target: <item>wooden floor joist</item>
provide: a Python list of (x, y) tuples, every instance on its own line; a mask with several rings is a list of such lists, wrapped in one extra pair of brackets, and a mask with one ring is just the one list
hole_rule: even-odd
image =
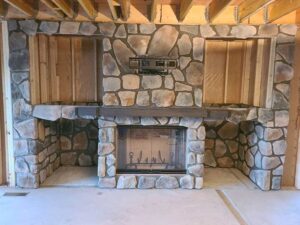
[(74, 16), (74, 12), (72, 4), (71, 5), (68, 1), (64, 0), (52, 0), (53, 3), (66, 14), (69, 18), (73, 18)]
[(97, 16), (97, 12), (95, 8), (94, 3), (92, 0), (78, 0), (78, 2), (90, 18), (93, 19)]
[(28, 3), (27, 1), (23, 0), (5, 0), (5, 2), (9, 4), (26, 15), (27, 16), (32, 17), (36, 14), (36, 10), (29, 4)]
[(4, 0), (0, 0), (0, 17), (5, 17), (6, 13), (6, 4), (5, 6), (6, 2), (5, 4)]
[(158, 2), (160, 1), (156, 0), (152, 0), (151, 11), (150, 21), (153, 22), (155, 19), (157, 15), (157, 10)]
[(122, 17), (124, 21), (127, 21), (129, 17), (130, 13), (130, 0), (122, 0), (118, 1), (120, 2)]
[(217, 17), (232, 1), (233, 0), (212, 0), (208, 7), (208, 18), (209, 22), (213, 22)]
[(268, 17), (267, 22), (269, 23), (274, 21), (300, 8), (300, 0), (277, 0), (268, 6)]
[(180, 3), (180, 10), (179, 21), (183, 21), (192, 7), (194, 3), (194, 0), (181, 0)]
[(64, 15), (54, 3), (50, 0), (41, 0), (41, 2), (45, 4), (49, 9), (55, 13), (58, 17), (63, 18), (64, 16)]
[(118, 19), (118, 15), (114, 4), (113, 1), (114, 0), (107, 0), (108, 6), (110, 10), (113, 20), (117, 20)]
[(240, 22), (252, 15), (254, 13), (261, 9), (273, 0), (245, 0), (241, 2), (241, 3), (238, 7), (238, 19)]

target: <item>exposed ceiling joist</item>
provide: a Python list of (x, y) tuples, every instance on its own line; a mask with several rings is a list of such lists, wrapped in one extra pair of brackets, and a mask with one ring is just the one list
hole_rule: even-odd
[(122, 17), (124, 21), (127, 21), (129, 17), (130, 13), (130, 0), (119, 0), (119, 1), (121, 8)]
[(6, 13), (6, 6), (4, 0), (0, 0), (0, 17), (5, 17)]
[(226, 7), (230, 5), (230, 3), (234, 0), (212, 0), (208, 7), (208, 18), (209, 22), (213, 22), (217, 17)]
[(180, 10), (179, 21), (183, 21), (192, 7), (195, 1), (196, 0), (181, 0), (180, 3)]
[(274, 0), (245, 0), (241, 2), (241, 3), (238, 7), (238, 19), (240, 22), (246, 19), (254, 13), (266, 6), (269, 3), (273, 1)]
[(69, 1), (65, 0), (52, 0), (53, 3), (61, 10), (70, 18), (73, 18), (75, 13), (74, 12), (72, 5)]
[(59, 17), (63, 18), (64, 16), (64, 15), (51, 0), (41, 0), (41, 2), (42, 2), (50, 9)]
[(23, 13), (27, 16), (32, 17), (36, 14), (36, 10), (29, 4), (28, 3), (27, 1), (23, 0), (5, 0), (5, 2), (6, 2)]
[(290, 13), (295, 10), (299, 9), (300, 7), (300, 0), (277, 0), (269, 5), (268, 8), (268, 17), (267, 22), (272, 22)]
[(117, 20), (118, 19), (118, 15), (114, 4), (113, 1), (114, 0), (107, 0), (108, 5), (112, 16), (113, 20)]
[(78, 2), (82, 7), (89, 17), (93, 19), (94, 18), (97, 16), (97, 12), (95, 8), (94, 3), (93, 4), (92, 0), (78, 0)]
[(150, 21), (153, 22), (154, 22), (155, 19), (157, 15), (157, 10), (158, 2), (160, 1), (156, 0), (152, 0), (151, 10), (151, 14)]

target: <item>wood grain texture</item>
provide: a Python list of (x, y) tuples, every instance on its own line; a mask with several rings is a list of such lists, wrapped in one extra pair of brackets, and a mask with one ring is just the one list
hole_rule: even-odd
[(36, 11), (27, 1), (23, 0), (5, 0), (5, 2), (6, 2), (18, 10), (23, 13), (27, 16), (32, 17), (36, 14)]
[(94, 3), (92, 0), (77, 0), (78, 2), (87, 14), (89, 17), (89, 18), (93, 19), (97, 16), (97, 12), (95, 8)]
[(238, 7), (238, 18), (240, 22), (246, 19), (253, 14), (264, 7), (265, 6), (273, 0), (245, 0), (241, 2), (241, 3)]
[(208, 7), (208, 17), (210, 22), (213, 22), (217, 17), (232, 1), (233, 0), (212, 0)]
[(268, 6), (268, 22), (272, 22), (294, 11), (300, 8), (300, 0), (277, 0)]
[(185, 18), (191, 9), (195, 2), (194, 0), (182, 0), (180, 3), (180, 12), (179, 21), (184, 21)]
[(53, 3), (63, 12), (64, 12), (64, 14), (70, 18), (73, 18), (75, 13), (74, 14), (73, 6), (71, 2), (67, 0), (52, 0)]

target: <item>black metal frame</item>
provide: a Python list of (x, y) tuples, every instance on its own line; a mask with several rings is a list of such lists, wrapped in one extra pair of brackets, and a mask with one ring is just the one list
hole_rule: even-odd
[(117, 174), (186, 174), (186, 170), (151, 170), (135, 169), (117, 169)]

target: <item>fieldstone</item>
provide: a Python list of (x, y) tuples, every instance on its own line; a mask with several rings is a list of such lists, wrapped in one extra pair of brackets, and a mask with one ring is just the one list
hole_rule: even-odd
[(102, 43), (103, 47), (103, 51), (105, 52), (110, 51), (112, 47), (111, 46), (110, 40), (108, 38), (104, 38)]
[(149, 125), (147, 126), (152, 125), (156, 125), (159, 123), (152, 117), (142, 117), (141, 120), (141, 125), (145, 125), (143, 126)]
[(278, 28), (277, 24), (262, 24), (261, 26), (260, 24), (258, 31), (258, 35), (263, 36), (276, 36), (278, 33)]
[(132, 175), (129, 175), (125, 176), (120, 176), (118, 180), (117, 187), (119, 189), (134, 189), (136, 187), (137, 183), (136, 177)]
[(280, 165), (281, 163), (280, 159), (278, 158), (280, 157), (273, 157), (267, 156), (269, 157), (263, 157), (262, 160), (262, 169), (273, 169)]
[(163, 125), (167, 124), (169, 120), (168, 117), (157, 117), (156, 119), (158, 120), (161, 125)]
[(13, 144), (14, 148), (13, 147), (14, 151), (14, 155), (17, 156), (21, 156), (29, 154), (28, 153), (28, 149), (29, 151), (28, 147), (27, 142), (26, 140), (14, 140)]
[(134, 57), (135, 55), (126, 45), (125, 43), (120, 40), (115, 40), (113, 43), (113, 48), (117, 61), (119, 64), (125, 71), (129, 71), (129, 59), (130, 57)]
[(14, 101), (13, 106), (13, 116), (15, 120), (21, 120), (28, 119), (32, 112), (32, 107), (31, 105), (26, 103), (24, 99), (22, 98), (23, 99), (18, 99)]
[(176, 70), (172, 70), (172, 74), (176, 82), (177, 81), (184, 81), (184, 76), (182, 72), (178, 69), (174, 69)]
[(42, 32), (47, 34), (50, 35), (57, 33), (59, 25), (59, 23), (58, 22), (42, 21), (39, 28)]
[(29, 103), (30, 99), (30, 85), (28, 80), (26, 80), (20, 84), (19, 87), (21, 93), (24, 99), (26, 99)]
[(192, 48), (192, 46), (189, 36), (187, 34), (183, 34), (178, 40), (177, 43), (179, 51), (180, 56), (181, 55), (185, 55), (189, 54)]
[(168, 90), (155, 90), (153, 91), (152, 92), (152, 103), (156, 105), (158, 107), (168, 107), (174, 105), (175, 95), (174, 91)]
[(262, 123), (267, 123), (269, 121), (273, 120), (274, 116), (273, 111), (269, 109), (258, 109), (258, 121)]
[(218, 158), (217, 161), (219, 167), (224, 168), (231, 168), (235, 165), (234, 164), (233, 160), (229, 157), (225, 156), (227, 157)]
[(273, 177), (272, 180), (272, 184), (271, 189), (274, 190), (280, 190), (281, 184), (281, 177), (280, 176), (278, 177)]
[(115, 76), (119, 76), (120, 74), (120, 72), (117, 64), (115, 60), (111, 55), (110, 53), (104, 53), (103, 56), (102, 64), (103, 72), (104, 75)]
[(29, 172), (29, 169), (27, 164), (25, 160), (23, 160), (25, 159), (21, 157), (17, 157), (15, 160), (15, 172), (18, 173), (25, 173)]
[(64, 165), (70, 165), (74, 166), (76, 163), (77, 158), (77, 154), (76, 152), (73, 152), (69, 153), (61, 153), (61, 164)]
[(292, 67), (287, 64), (286, 64), (282, 62), (276, 62), (275, 65), (275, 73), (274, 80), (276, 83), (280, 83), (284, 81), (288, 81), (292, 79), (293, 77), (294, 71)]
[(99, 136), (99, 142), (106, 143), (111, 143), (115, 141), (115, 128), (111, 127), (108, 127), (106, 128), (103, 127), (99, 129), (99, 133), (98, 138)]
[(162, 77), (158, 75), (153, 76), (145, 75), (144, 77), (143, 75), (142, 82), (142, 87), (145, 89), (153, 89), (160, 88), (162, 85)]
[(232, 35), (237, 38), (240, 38), (245, 39), (249, 37), (251, 37), (255, 35), (257, 31), (255, 27), (254, 26), (239, 24), (241, 25), (234, 26), (231, 31), (231, 35)]
[(7, 23), (8, 27), (8, 31), (13, 31), (18, 29), (17, 21), (15, 20), (8, 20)]
[(176, 177), (166, 176), (168, 175), (162, 175), (164, 176), (160, 176), (156, 181), (156, 185), (155, 183), (156, 188), (161, 189), (174, 189), (179, 187), (178, 181), (177, 181)]
[(203, 69), (204, 71), (203, 64), (201, 63), (195, 62), (191, 62), (187, 69), (186, 70), (186, 78), (188, 83), (195, 86), (201, 86), (203, 82)]
[(199, 31), (199, 26), (195, 25), (180, 25), (180, 31), (188, 33), (194, 35), (198, 35)]
[(115, 148), (115, 146), (111, 143), (98, 143), (98, 155), (103, 156), (103, 155), (107, 155), (113, 152)]
[(261, 168), (262, 166), (262, 154), (258, 151), (255, 156), (255, 165), (257, 168)]
[(232, 153), (236, 153), (238, 150), (238, 143), (235, 141), (225, 141), (226, 144), (231, 154)]
[(148, 45), (150, 40), (150, 36), (142, 35), (129, 35), (128, 39), (128, 43), (133, 50), (134, 50), (137, 55), (142, 56), (140, 55), (145, 55), (147, 50)]
[(225, 152), (226, 154), (227, 149), (225, 143), (221, 140), (216, 140), (215, 155), (216, 157), (220, 157), (224, 156)]
[(141, 189), (151, 189), (155, 187), (155, 183), (156, 179), (155, 177), (147, 176), (141, 176), (138, 181), (138, 188)]
[(88, 146), (88, 139), (86, 133), (87, 132), (81, 132), (77, 134), (76, 134), (73, 139), (73, 149), (76, 150), (86, 150)]
[(289, 84), (288, 84), (280, 83), (282, 84), (277, 84), (276, 87), (277, 91), (278, 90), (288, 99), (290, 95), (290, 89)]
[(197, 131), (197, 138), (200, 140), (205, 140), (206, 134), (205, 127), (204, 126), (200, 126)]
[(204, 49), (204, 38), (195, 37), (194, 39), (193, 37), (193, 59), (196, 60), (197, 60), (202, 62), (203, 61)]
[(189, 152), (187, 155), (186, 162), (186, 164), (195, 164), (196, 162), (196, 157), (194, 153), (193, 152)]
[(21, 20), (20, 22), (19, 20), (19, 24), (21, 29), (22, 30), (28, 35), (35, 35), (37, 31), (38, 25), (38, 23), (34, 20)]
[(202, 163), (200, 164), (204, 163), (204, 154), (197, 154), (196, 159), (197, 163), (199, 164)]
[(293, 24), (283, 24), (285, 25), (281, 25), (280, 28), (280, 32), (290, 35), (296, 35), (297, 31), (297, 25)]
[(122, 107), (123, 106), (131, 106), (135, 104), (135, 99), (136, 93), (132, 91), (120, 91), (119, 93), (118, 91), (118, 95), (120, 99)]
[(92, 160), (90, 155), (87, 155), (82, 153), (82, 155), (81, 153), (78, 159), (79, 165), (80, 166), (92, 166)]
[(153, 56), (164, 56), (168, 55), (171, 49), (172, 49), (176, 42), (179, 33), (178, 32), (175, 27), (168, 25), (164, 25), (156, 31), (149, 46), (148, 55)]
[(286, 35), (286, 34), (279, 33), (277, 36), (277, 40), (276, 38), (277, 44), (290, 43), (294, 43), (295, 41), (295, 36)]
[(171, 59), (178, 59), (179, 57), (179, 51), (177, 47), (176, 46), (170, 51), (169, 56)]
[(175, 91), (192, 91), (192, 87), (188, 85), (178, 82), (176, 82), (175, 85)]
[(25, 188), (35, 188), (39, 187), (39, 175), (35, 174), (27, 173), (16, 173), (16, 184), (18, 187)]
[(110, 77), (108, 78), (103, 78), (103, 87), (105, 92), (108, 91), (116, 91), (120, 89), (121, 87), (121, 83), (119, 78), (116, 78)]
[(248, 112), (248, 114), (246, 120), (248, 121), (252, 120), (256, 120), (258, 116), (257, 113), (257, 109), (255, 108), (250, 108)]
[(292, 64), (294, 62), (294, 58), (295, 44), (285, 44), (283, 45), (279, 45), (276, 47), (276, 51), (287, 63)]
[(137, 33), (137, 27), (138, 29), (137, 24), (127, 24), (127, 27), (128, 33), (133, 34)]
[(213, 139), (205, 139), (205, 148), (208, 149), (213, 149), (214, 147), (215, 140)]
[(207, 25), (202, 25), (200, 26), (200, 30), (201, 36), (207, 38), (207, 37), (211, 37), (216, 35), (216, 33), (212, 28), (210, 25), (206, 24)]
[(254, 146), (257, 142), (257, 135), (255, 133), (251, 133), (251, 134), (247, 136), (248, 144), (250, 147)]
[(107, 171), (107, 175), (112, 177), (113, 176), (117, 175), (116, 174), (116, 167), (114, 166), (112, 166), (108, 168)]
[(18, 51), (10, 52), (9, 57), (9, 65), (10, 69), (14, 71), (14, 70), (18, 70), (20, 71), (29, 70), (29, 54), (27, 49), (23, 49)]
[(289, 123), (289, 112), (285, 110), (281, 110), (283, 111), (276, 111), (275, 114), (275, 126), (278, 127), (287, 127)]
[(276, 140), (282, 137), (283, 135), (283, 133), (281, 129), (277, 128), (265, 128), (264, 137), (265, 140), (267, 141), (271, 141)]
[(156, 29), (156, 25), (154, 24), (140, 24), (139, 29), (140, 27), (140, 32), (143, 34), (152, 34)]
[(198, 164), (194, 165), (188, 167), (188, 172), (193, 175), (198, 177), (202, 177), (203, 176), (204, 168), (203, 164)]
[(50, 105), (52, 106), (46, 105), (36, 105), (34, 108), (32, 113), (33, 117), (40, 118), (38, 119), (43, 119), (51, 121), (55, 121), (60, 118), (61, 118), (61, 106), (59, 105)]
[(198, 88), (196, 88), (195, 87), (194, 92), (195, 105), (199, 107), (202, 107), (202, 89)]
[(70, 150), (72, 149), (72, 145), (71, 141), (68, 137), (64, 136), (60, 136), (60, 144), (61, 150)]
[(20, 72), (12, 72), (12, 78), (13, 82), (16, 82), (14, 83), (19, 84), (25, 80), (29, 78), (29, 73), (27, 72), (23, 72), (24, 71)]
[(35, 119), (29, 119), (24, 121), (16, 123), (14, 126), (15, 130), (17, 131), (20, 136), (20, 137), (25, 138), (36, 139), (38, 138), (37, 127), (37, 120)]
[(258, 144), (259, 149), (260, 153), (266, 156), (268, 156), (272, 155), (272, 146), (270, 142), (263, 141), (259, 141)]
[(196, 177), (195, 180), (195, 189), (202, 189), (203, 185), (203, 177)]
[(273, 170), (272, 174), (274, 175), (278, 175), (279, 176), (283, 175), (283, 165), (280, 165), (280, 166)]
[(181, 70), (184, 70), (182, 69), (186, 68), (187, 65), (191, 62), (191, 58), (186, 56), (181, 56), (179, 59), (179, 65)]
[(101, 128), (114, 127), (118, 126), (117, 125), (115, 122), (102, 119), (99, 119), (98, 122), (98, 126)]
[(127, 36), (124, 24), (121, 24), (117, 30), (115, 34), (115, 37), (118, 38), (126, 38)]
[(245, 159), (248, 166), (252, 168), (254, 165), (255, 161), (253, 156), (249, 150), (248, 150), (245, 155)]
[(165, 88), (173, 90), (171, 89), (174, 89), (174, 81), (172, 76), (170, 75), (168, 75), (164, 77), (164, 84)]
[(179, 92), (177, 95), (175, 103), (176, 106), (192, 106), (193, 104), (193, 97), (191, 93), (183, 92)]
[(116, 27), (115, 23), (111, 22), (107, 22), (109, 23), (99, 23), (98, 26), (100, 30), (100, 33), (105, 36), (112, 37), (116, 28)]
[(228, 35), (230, 31), (230, 27), (227, 25), (216, 25), (215, 27), (215, 31), (216, 30), (218, 35), (222, 37), (224, 37), (228, 36)]
[(197, 130), (195, 129), (187, 129), (187, 140), (197, 140)]
[(273, 92), (273, 109), (284, 109), (289, 108), (289, 103), (281, 93), (275, 90)]
[(204, 163), (206, 165), (212, 167), (216, 167), (217, 165), (215, 158), (211, 150), (206, 150), (204, 156), (205, 154)]
[(193, 189), (194, 187), (194, 177), (190, 175), (186, 175), (180, 178), (180, 187), (184, 189)]
[(205, 142), (203, 141), (189, 141), (188, 143), (188, 147), (189, 151), (200, 154), (203, 154), (205, 150)]
[(140, 123), (140, 121), (138, 117), (121, 117), (117, 116), (115, 120), (116, 120), (116, 123), (122, 125), (120, 124), (129, 125), (136, 124)]
[(97, 28), (93, 23), (89, 22), (82, 22), (80, 26), (79, 33), (80, 33), (84, 35), (92, 35), (96, 32)]
[(139, 91), (137, 95), (137, 105), (142, 106), (148, 106), (150, 104), (149, 101), (150, 97), (148, 92), (146, 91)]
[(123, 88), (126, 89), (132, 90), (137, 89), (139, 89), (140, 81), (140, 77), (137, 75), (129, 74), (127, 75), (123, 75), (122, 78)]
[(119, 105), (119, 101), (117, 97), (114, 93), (106, 93), (106, 95), (105, 93), (103, 97), (102, 101), (103, 99), (103, 104), (107, 106)]
[(202, 123), (203, 119), (201, 118), (195, 118), (183, 117), (180, 122), (180, 126), (184, 126), (185, 127), (197, 129)]
[(238, 129), (236, 125), (232, 123), (228, 122), (226, 123), (219, 129), (218, 133), (222, 139), (232, 139), (236, 137), (237, 137), (238, 133)]
[(106, 165), (109, 167), (115, 164), (116, 163), (116, 159), (114, 155), (115, 154), (108, 154), (110, 155), (106, 156)]
[(273, 145), (273, 150), (275, 155), (284, 155), (287, 147), (287, 144), (285, 140), (277, 140), (279, 141), (274, 141), (272, 145)]
[(99, 181), (98, 186), (101, 188), (115, 188), (116, 184), (116, 180), (115, 177), (102, 177), (104, 178), (99, 178)]
[(12, 33), (9, 38), (9, 47), (10, 51), (13, 51), (22, 49), (26, 48), (27, 40), (26, 35), (22, 32), (12, 32)]
[(170, 125), (179, 124), (179, 118), (177, 117), (171, 117), (169, 123)]
[(62, 21), (60, 27), (60, 34), (77, 34), (79, 30), (79, 27), (80, 23), (78, 22)]
[(98, 169), (97, 173), (99, 177), (105, 177), (106, 171), (105, 161), (105, 157), (100, 156), (99, 158), (98, 156)]

